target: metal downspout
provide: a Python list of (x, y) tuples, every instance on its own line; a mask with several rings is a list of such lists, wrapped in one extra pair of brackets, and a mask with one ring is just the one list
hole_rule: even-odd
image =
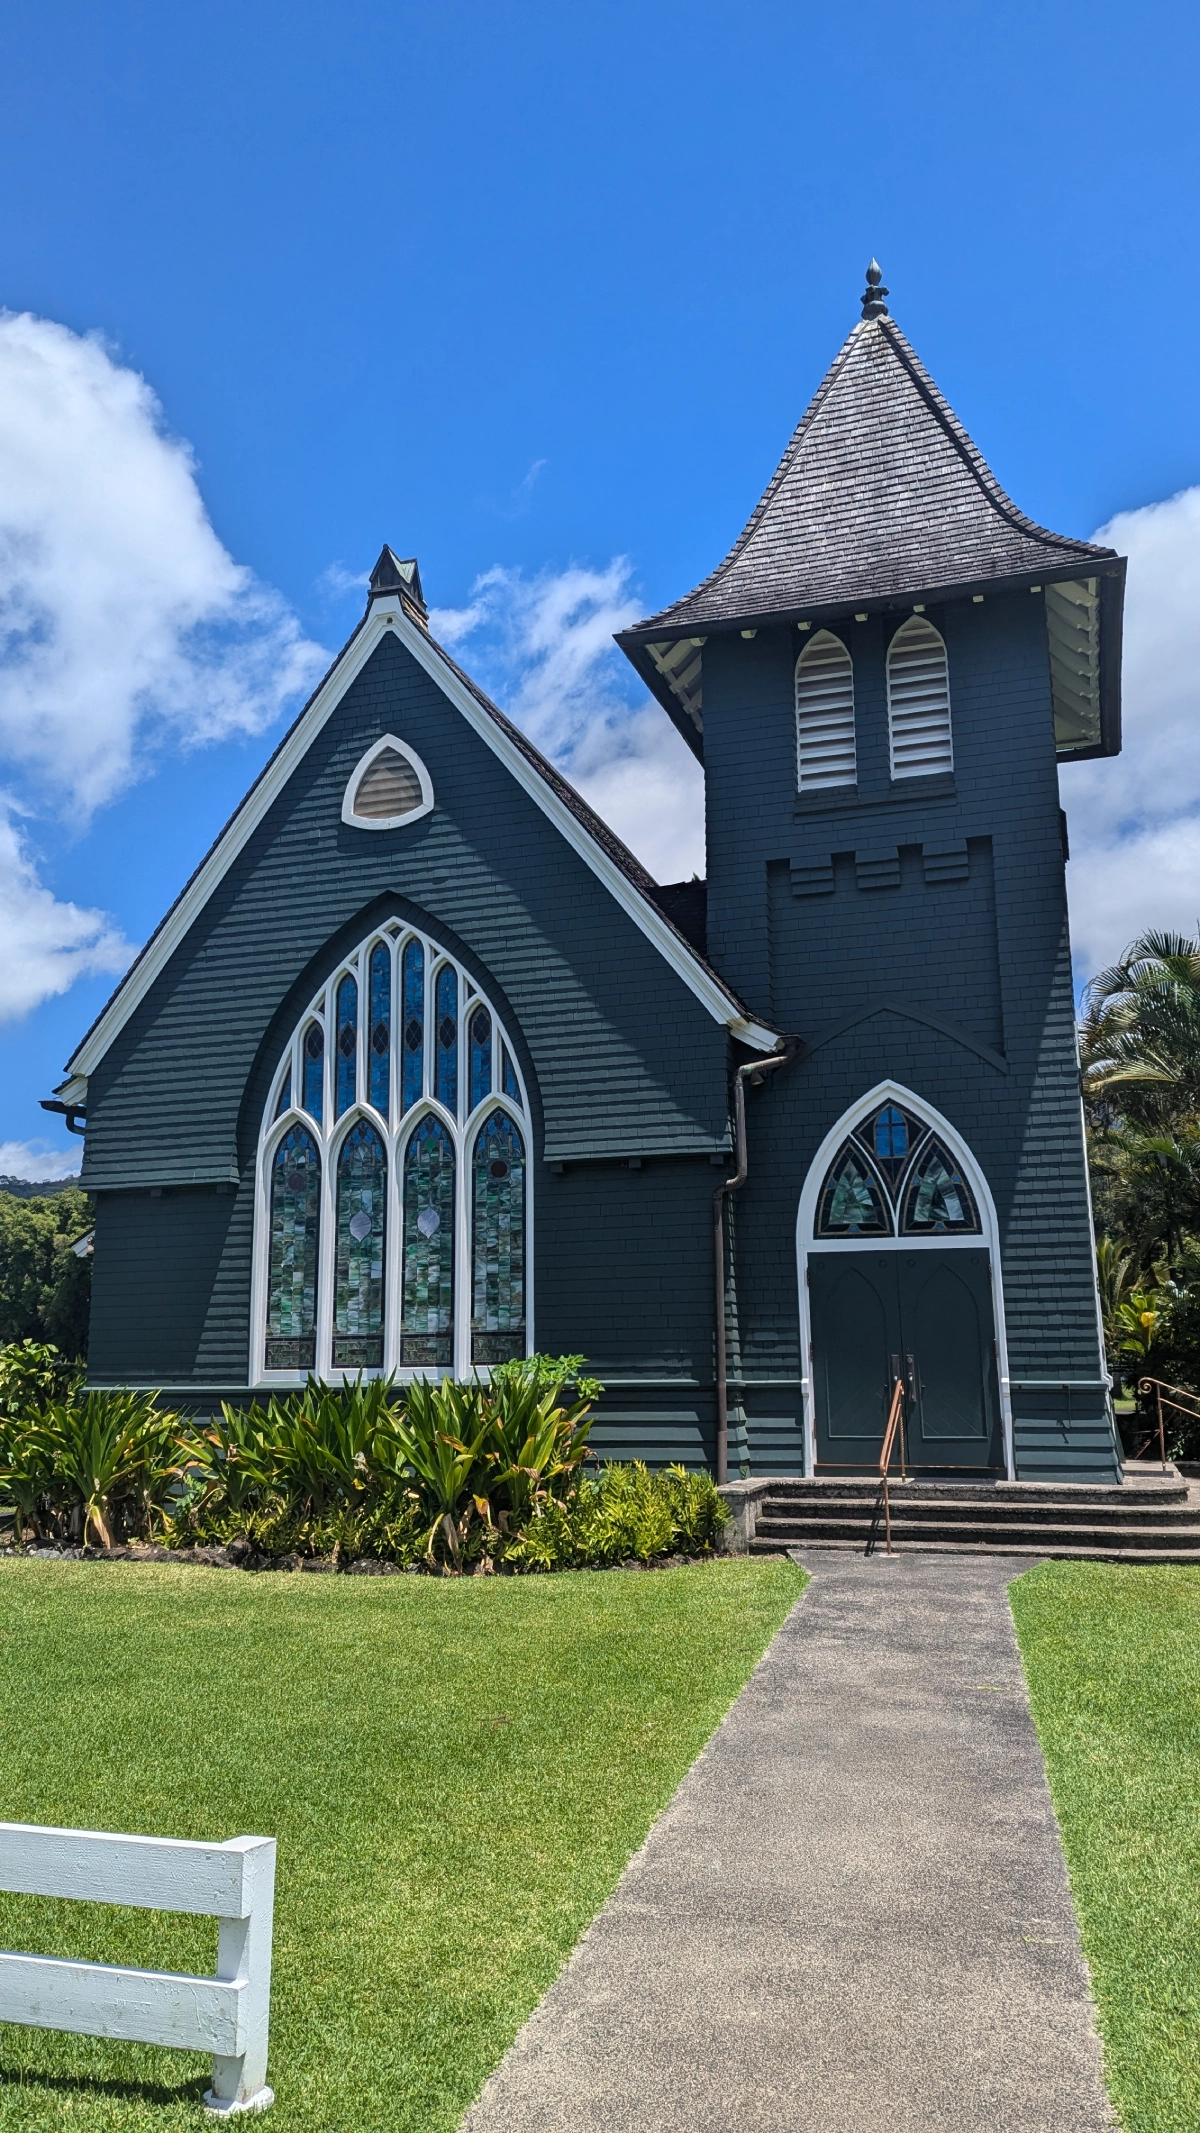
[(792, 1062), (799, 1048), (799, 1039), (788, 1039), (780, 1052), (749, 1062), (738, 1069), (735, 1078), (735, 1175), (718, 1186), (713, 1193), (713, 1226), (715, 1297), (717, 1441), (716, 1456), (718, 1486), (728, 1482), (728, 1406), (724, 1226), (725, 1196), (744, 1187), (748, 1176), (748, 1152), (745, 1107), (745, 1088), (747, 1081), (756, 1087), (766, 1075)]

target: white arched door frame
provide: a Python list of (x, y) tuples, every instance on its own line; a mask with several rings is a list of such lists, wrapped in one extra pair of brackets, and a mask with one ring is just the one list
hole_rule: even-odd
[[(805, 1471), (811, 1475), (816, 1467), (815, 1394), (812, 1372), (812, 1324), (807, 1276), (809, 1256), (821, 1253), (842, 1253), (855, 1248), (873, 1251), (988, 1249), (996, 1345), (998, 1383), (1007, 1479), (1015, 1479), (1012, 1420), (998, 1226), (995, 1205), (986, 1177), (963, 1137), (935, 1107), (899, 1083), (887, 1079), (860, 1095), (829, 1130), (811, 1162), (801, 1194), (797, 1222), (797, 1250), (805, 1459)], [(912, 1113), (935, 1133), (961, 1166), (979, 1209), (981, 1231), (967, 1236), (894, 1236), (854, 1240), (815, 1238), (814, 1231), (818, 1202), (827, 1171), (839, 1147), (871, 1109), (890, 1102)]]

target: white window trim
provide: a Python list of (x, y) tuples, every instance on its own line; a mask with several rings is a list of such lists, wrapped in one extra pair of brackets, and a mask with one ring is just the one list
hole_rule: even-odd
[[(428, 814), (434, 808), (434, 792), (431, 777), (423, 761), (409, 745), (390, 732), (380, 737), (359, 759), (346, 786), (340, 817), (344, 823), (369, 831), (386, 831), (411, 824)], [(354, 808), (354, 799), (363, 776), (380, 755), (389, 750), (400, 756), (415, 772), (420, 786), (421, 802), (417, 807), (389, 817), (370, 817), (357, 814)]]
[[(815, 1389), (812, 1378), (812, 1329), (807, 1272), (809, 1255), (850, 1250), (889, 1251), (987, 1249), (990, 1266), (999, 1395), (1007, 1479), (1015, 1479), (1012, 1414), (997, 1213), (987, 1179), (966, 1142), (943, 1114), (902, 1085), (886, 1079), (859, 1096), (827, 1133), (811, 1162), (801, 1194), (797, 1220), (797, 1255), (800, 1311), (801, 1377), (804, 1418), (805, 1472), (815, 1473)], [(838, 1150), (867, 1112), (889, 1102), (905, 1109), (928, 1126), (962, 1168), (974, 1196), (980, 1219), (980, 1230), (968, 1236), (899, 1234), (853, 1238), (819, 1238), (814, 1235), (819, 1199), (827, 1172)]]
[[(520, 1063), (503, 1021), (465, 968), (435, 940), (414, 927), (392, 924), (378, 927), (338, 965), (300, 1017), (274, 1072), (264, 1111), (256, 1170), (251, 1298), (250, 1383), (263, 1392), (304, 1386), (307, 1370), (267, 1370), (265, 1361), (269, 1276), (271, 1167), (279, 1142), (290, 1128), (300, 1124), (314, 1137), (321, 1155), (315, 1374), (331, 1385), (355, 1380), (358, 1370), (332, 1367), (337, 1159), (342, 1142), (356, 1121), (364, 1119), (380, 1133), (388, 1155), (385, 1227), (384, 1359), (381, 1370), (363, 1370), (363, 1378), (393, 1376), (401, 1383), (429, 1377), (488, 1378), (488, 1366), (471, 1362), (472, 1264), (470, 1152), (479, 1129), (492, 1111), (507, 1112), (518, 1126), (525, 1146), (525, 1352), (534, 1353), (533, 1170), (530, 1112)], [(454, 1362), (450, 1368), (399, 1364), (403, 1241), (403, 1169), (408, 1143), (421, 1117), (435, 1115), (449, 1130), (455, 1150)], [(434, 999), (438, 971), (448, 964), (457, 974), (459, 1013), (458, 1117), (429, 1093), (400, 1114), (403, 1014), (401, 977), (403, 949), (414, 938), (424, 948), (426, 1001)], [(382, 942), (392, 956), (392, 1041), (389, 1054), (389, 1118), (385, 1120), (362, 1095), (369, 1086), (369, 969), (371, 953)], [(356, 1102), (335, 1120), (336, 994), (347, 974), (358, 982)], [(469, 1109), (469, 1014), (482, 1004), (492, 1019), (493, 1088), (479, 1104)], [(302, 1107), (303, 1036), (313, 1019), (324, 1025), (322, 1123), (319, 1127)], [(427, 1091), (433, 1088), (435, 1016), (427, 1009), (424, 1020), (423, 1082)], [(502, 1090), (502, 1051), (506, 1050), (521, 1093), (513, 1098)], [(292, 1101), (281, 1116), (274, 1115), (289, 1071)]]

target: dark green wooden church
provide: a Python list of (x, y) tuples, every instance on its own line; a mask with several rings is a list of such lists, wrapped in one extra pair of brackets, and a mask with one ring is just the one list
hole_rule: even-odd
[(705, 768), (708, 882), (661, 886), (430, 635), (418, 566), (384, 549), (354, 635), (80, 1046), (56, 1102), (86, 1122), (84, 1183), (96, 1197), (91, 1382), (152, 1385), (195, 1409), (318, 1374), (475, 1372), (531, 1350), (584, 1352), (607, 1388), (595, 1441), (607, 1455), (708, 1462), (734, 1476), (870, 1469), (897, 1372), (911, 1384), (910, 1462), (929, 1475), (1112, 1481), (1119, 1468), (1100, 1338), (1075, 1044), (1057, 762), (1117, 752), (1123, 563), (1112, 551), (1046, 532), (1011, 503), (889, 315), (873, 262), (862, 309), (736, 545), (700, 587), (619, 641)]

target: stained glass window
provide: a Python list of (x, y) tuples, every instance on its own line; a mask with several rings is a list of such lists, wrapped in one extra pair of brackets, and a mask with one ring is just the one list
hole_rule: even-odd
[(490, 1114), (475, 1138), (472, 1161), (472, 1361), (477, 1364), (498, 1364), (525, 1355), (525, 1154), (523, 1140), (514, 1121), (501, 1111)]
[(436, 1095), (451, 1113), (457, 1112), (458, 1049), (457, 976), (452, 966), (443, 965), (437, 973), (434, 1029), (435, 1033)]
[(318, 1125), (322, 1123), (323, 1100), (323, 1062), (324, 1034), (321, 1024), (314, 1020), (306, 1029), (303, 1046), (304, 1108)]
[[(530, 1335), (526, 1295), (529, 1273), (529, 1127), (510, 1040), (488, 998), (445, 949), (398, 919), (385, 919), (333, 966), (278, 1059), (263, 1129), (266, 1150), (255, 1219), (258, 1250), (269, 1267), (266, 1309), (258, 1328), (254, 1368), (271, 1373), (466, 1370), (525, 1354)], [(867, 1140), (858, 1149), (861, 1162), (888, 1195)]]
[(378, 1131), (362, 1119), (353, 1125), (342, 1146), (338, 1159), (334, 1323), (332, 1358), (335, 1369), (381, 1369), (383, 1365), (386, 1154)]
[(888, 1185), (894, 1191), (913, 1149), (919, 1142), (926, 1128), (893, 1104), (886, 1104), (856, 1127), (855, 1137), (873, 1156)]
[(304, 1126), (295, 1125), (284, 1135), (271, 1163), (268, 1289), (265, 1362), (268, 1369), (308, 1371), (314, 1369), (320, 1200), (320, 1156), (314, 1138)]
[(819, 1236), (850, 1236), (890, 1234), (892, 1227), (884, 1193), (879, 1182), (852, 1141), (843, 1145), (828, 1173), (821, 1194), (818, 1211), (817, 1232)]
[(402, 968), (403, 1018), (402, 1073), (402, 1110), (407, 1111), (423, 1094), (424, 1020), (424, 952), (420, 943), (412, 939), (404, 950)]
[(477, 1002), (472, 1007), (469, 1017), (470, 1063), (470, 1108), (473, 1109), (491, 1093), (491, 1052), (492, 1030), (491, 1018), (486, 1008)]
[(429, 1116), (420, 1120), (409, 1141), (405, 1157), (403, 1201), (404, 1238), (401, 1349), (401, 1364), (452, 1368), (455, 1201), (455, 1153), (451, 1137), (441, 1121)]
[(905, 1234), (979, 1233), (980, 1225), (977, 1208), (959, 1167), (937, 1140), (931, 1140), (927, 1149), (917, 1158), (904, 1197), (902, 1228)]
[(389, 951), (383, 943), (377, 943), (371, 954), (369, 974), (369, 1031), (368, 1046), (370, 1102), (385, 1119), (388, 1115), (391, 1030), (391, 960)]
[(348, 975), (341, 980), (337, 990), (336, 1089), (335, 1115), (340, 1117), (355, 1102), (356, 1088), (357, 1039), (357, 985), (354, 978)]

